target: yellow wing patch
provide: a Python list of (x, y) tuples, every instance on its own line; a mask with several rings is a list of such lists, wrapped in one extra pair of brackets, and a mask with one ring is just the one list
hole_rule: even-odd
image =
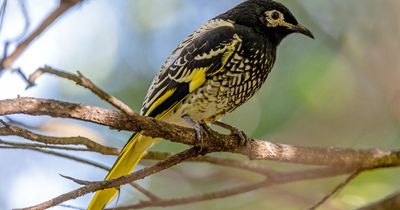
[(160, 97), (154, 102), (145, 114), (146, 117), (149, 114), (157, 107), (171, 96), (176, 90), (176, 88), (172, 89), (167, 91)]
[(206, 80), (206, 73), (209, 68), (210, 67), (205, 67), (203, 68), (198, 68), (194, 69), (187, 79), (189, 83), (189, 90), (190, 94), (192, 92), (201, 86)]
[(240, 37), (236, 34), (233, 36), (233, 40), (218, 51), (212, 51), (212, 53), (207, 54), (200, 56), (196, 56), (196, 58), (200, 60), (204, 58), (211, 58), (212, 56), (216, 56), (220, 53), (223, 53), (223, 58), (221, 68), (220, 68), (209, 75), (207, 75), (207, 71), (212, 67), (210, 66), (201, 68), (197, 68), (193, 70), (191, 74), (186, 78), (186, 82), (190, 82), (190, 89), (189, 87), (190, 92), (192, 92), (201, 86), (206, 80), (206, 76), (213, 76), (224, 69), (226, 64), (237, 49), (240, 45), (242, 41)]

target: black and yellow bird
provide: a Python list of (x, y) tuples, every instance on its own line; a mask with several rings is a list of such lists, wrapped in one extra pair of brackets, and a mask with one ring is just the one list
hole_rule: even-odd
[[(232, 111), (252, 97), (265, 81), (275, 62), (277, 48), (283, 38), (292, 33), (300, 33), (312, 38), (312, 33), (305, 27), (299, 24), (290, 11), (282, 4), (269, 0), (247, 0), (228, 11), (212, 19), (198, 29), (179, 45), (166, 60), (160, 71), (153, 81), (144, 100), (141, 114), (161, 120), (181, 125), (194, 127), (200, 123), (213, 123), (220, 119), (226, 114)], [(116, 162), (106, 177), (106, 180), (117, 178), (130, 173), (148, 149), (160, 140), (144, 136), (140, 132), (133, 135), (123, 149)], [(106, 189), (97, 192), (91, 202), (88, 208), (94, 210), (103, 209), (117, 193), (117, 189)]]

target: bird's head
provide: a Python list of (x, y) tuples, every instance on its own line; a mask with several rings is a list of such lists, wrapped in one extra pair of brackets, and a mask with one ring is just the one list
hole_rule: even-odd
[(296, 19), (290, 11), (285, 6), (280, 3), (270, 0), (248, 0), (243, 2), (224, 14), (222, 16), (232, 20), (236, 23), (247, 26), (279, 42), (288, 35), (294, 33), (299, 33), (307, 36), (314, 39), (312, 32), (304, 26), (298, 23)]

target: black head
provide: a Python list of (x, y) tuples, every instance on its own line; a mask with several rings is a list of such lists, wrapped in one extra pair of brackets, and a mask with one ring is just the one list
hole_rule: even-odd
[(310, 30), (298, 23), (296, 19), (293, 15), (285, 6), (280, 3), (270, 0), (248, 0), (240, 4), (223, 14), (217, 17), (218, 18), (230, 19), (231, 20), (238, 24), (247, 26), (251, 28), (257, 32), (261, 33), (269, 38), (279, 42), (288, 35), (292, 33), (301, 33), (311, 38), (315, 38), (314, 37)]

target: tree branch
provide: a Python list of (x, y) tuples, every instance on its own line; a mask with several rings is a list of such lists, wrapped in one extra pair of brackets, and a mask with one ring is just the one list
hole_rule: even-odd
[[(224, 135), (210, 130), (210, 134), (205, 138), (203, 147), (212, 152), (219, 152), (223, 151), (236, 153), (244, 155), (253, 160), (270, 160), (302, 164), (333, 166), (354, 166), (360, 168), (366, 168), (380, 166), (396, 166), (400, 164), (400, 154), (399, 150), (361, 149), (329, 148), (307, 147), (273, 143), (261, 140), (252, 140), (247, 146), (239, 147), (237, 137), (233, 135)], [(0, 116), (15, 114), (44, 115), (55, 117), (70, 118), (100, 124), (114, 129), (141, 132), (147, 136), (164, 138), (172, 141), (189, 145), (197, 145), (196, 132), (192, 129), (172, 124), (136, 114), (128, 117), (120, 112), (116, 112), (108, 109), (98, 107), (51, 100), (31, 98), (17, 98), (15, 99), (0, 100)]]
[(13, 146), (9, 145), (11, 146), (0, 146), (0, 148), (5, 149), (22, 149), (40, 152), (41, 153), (48, 154), (64, 158), (75, 161), (81, 163), (87, 164), (104, 170), (108, 170), (110, 168), (108, 167), (103, 165), (92, 161), (81, 158), (68, 154), (50, 150), (33, 147), (21, 146)]
[(173, 166), (181, 162), (193, 157), (200, 155), (202, 151), (197, 147), (193, 147), (164, 160), (157, 163), (153, 166), (140, 170), (129, 175), (106, 181), (94, 182), (85, 186), (70, 192), (66, 193), (55, 198), (40, 204), (30, 207), (20, 209), (31, 210), (36, 210), (49, 208), (57, 205), (68, 200), (77, 198), (84, 195), (88, 193), (107, 188), (119, 187), (121, 185), (132, 182)]
[(88, 89), (96, 95), (129, 116), (133, 116), (137, 115), (131, 108), (121, 101), (98, 87), (89, 79), (84, 76), (81, 72), (77, 71), (78, 75), (72, 74), (68, 72), (63, 71), (47, 66), (38, 69), (30, 75), (28, 80), (30, 84), (34, 84), (37, 79), (45, 73), (53, 75), (73, 81), (78, 85)]
[(32, 42), (36, 39), (54, 22), (67, 11), (75, 5), (82, 1), (80, 0), (61, 0), (61, 2), (59, 6), (47, 16), (45, 20), (24, 40), (20, 42), (14, 51), (8, 56), (2, 59), (1, 64), (0, 73), (2, 69), (12, 68), (13, 63), (20, 57), (20, 56), (29, 46)]
[(351, 181), (358, 176), (361, 172), (361, 170), (356, 170), (348, 177), (342, 182), (338, 185), (330, 192), (319, 201), (313, 205), (313, 206), (308, 209), (311, 210), (315, 210), (325, 203), (329, 198), (330, 198), (336, 193), (342, 189)]
[[(110, 170), (110, 167), (105, 166), (101, 164), (85, 159), (81, 158), (71, 155), (59, 152), (49, 150), (45, 149), (37, 148), (37, 146), (31, 146), (31, 144), (21, 144), (9, 142), (1, 140), (0, 141), (0, 148), (3, 149), (24, 149), (38, 152), (64, 158), (75, 161), (95, 167), (108, 171)], [(138, 184), (134, 183), (129, 183), (132, 187), (136, 188), (139, 192), (141, 192), (146, 195), (146, 196), (152, 200), (155, 200), (160, 198), (142, 187)], [(1, 146), (1, 144), (5, 144), (10, 146)], [(62, 177), (67, 178), (67, 176), (61, 175)], [(70, 148), (67, 149), (70, 150)], [(76, 181), (75, 178), (74, 181)], [(44, 146), (46, 145), (41, 145)], [(49, 147), (52, 148), (54, 147)]]
[(1, 120), (0, 119), (0, 123), (5, 127), (0, 127), (0, 136), (18, 136), (30, 140), (46, 144), (67, 145), (82, 145), (93, 151), (103, 154), (108, 155), (112, 155), (119, 154), (119, 149), (104, 146), (93, 141), (87, 138), (79, 136), (75, 137), (56, 137), (48, 136), (37, 134), (25, 129), (18, 127), (10, 125)]
[(129, 184), (143, 194), (147, 196), (150, 200), (151, 201), (161, 200), (161, 198), (156, 195), (148, 190), (144, 188), (138, 184), (134, 182), (133, 182), (129, 183)]
[(11, 146), (18, 148), (36, 148), (53, 149), (69, 151), (77, 151), (92, 152), (92, 150), (86, 148), (82, 148), (70, 146), (60, 146), (48, 145), (32, 143), (18, 143), (10, 141), (0, 140), (0, 144)]
[(112, 209), (119, 210), (134, 209), (138, 209), (150, 207), (166, 207), (182, 205), (211, 200), (219, 199), (245, 193), (263, 188), (286, 183), (307, 180), (313, 179), (317, 179), (342, 175), (348, 173), (351, 169), (342, 168), (340, 169), (324, 168), (326, 169), (315, 169), (304, 171), (298, 172), (280, 173), (280, 174), (255, 183), (247, 184), (220, 191), (198, 195), (172, 199), (165, 199), (154, 201), (142, 201), (136, 204), (124, 207), (114, 208)]

